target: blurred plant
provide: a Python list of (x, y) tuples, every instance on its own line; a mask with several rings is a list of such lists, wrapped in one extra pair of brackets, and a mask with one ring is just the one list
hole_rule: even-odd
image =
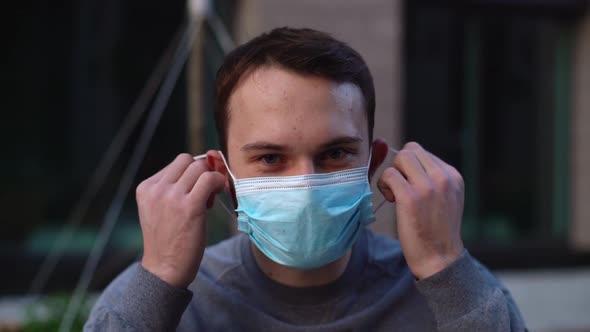
[[(41, 332), (58, 331), (62, 319), (71, 296), (71, 293), (56, 293), (42, 298), (28, 307), (25, 314), (25, 320), (23, 323), (21, 332)], [(85, 322), (90, 312), (94, 300), (86, 298), (73, 323), (71, 331), (82, 331)]]

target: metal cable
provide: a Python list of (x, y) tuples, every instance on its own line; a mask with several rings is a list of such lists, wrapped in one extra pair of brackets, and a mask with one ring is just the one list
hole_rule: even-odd
[(38, 270), (29, 288), (28, 295), (34, 299), (41, 294), (48, 280), (65, 250), (66, 245), (70, 240), (76, 227), (77, 228), (103, 184), (137, 125), (143, 116), (163, 79), (167, 69), (171, 64), (173, 52), (185, 29), (183, 24), (180, 29), (176, 32), (171, 42), (158, 62), (139, 95), (135, 101), (119, 129), (95, 170), (88, 185), (69, 216), (66, 225), (60, 233)]
[(105, 216), (104, 221), (73, 294), (60, 325), (59, 332), (69, 332), (84, 298), (93, 275), (109, 238), (117, 221), (126, 198), (147, 151), (150, 143), (173, 90), (190, 52), (195, 34), (194, 27), (200, 25), (190, 22), (181, 39), (179, 47), (175, 50), (174, 60), (170, 69), (155, 100), (153, 105), (129, 162), (126, 168), (117, 191)]
[[(235, 43), (234, 41), (222, 20), (214, 10), (213, 6), (207, 6), (206, 15), (206, 22), (210, 28), (215, 38), (219, 44), (221, 48), (224, 55), (227, 55), (231, 50), (235, 48)], [(230, 216), (230, 219), (235, 222), (236, 220), (236, 215), (232, 208), (231, 210), (222, 200), (222, 197), (217, 197), (215, 200), (217, 206), (221, 207), (224, 212)], [(216, 75), (216, 71), (214, 67), (211, 74), (214, 76)]]
[(225, 56), (235, 47), (235, 43), (220, 17), (217, 14), (212, 7), (207, 10), (207, 19), (206, 21), (211, 29), (223, 52)]

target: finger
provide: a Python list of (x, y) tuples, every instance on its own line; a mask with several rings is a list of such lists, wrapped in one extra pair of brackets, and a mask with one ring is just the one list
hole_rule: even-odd
[(391, 202), (395, 202), (397, 198), (407, 195), (413, 192), (411, 185), (408, 182), (406, 178), (402, 175), (400, 171), (393, 167), (387, 167), (379, 179), (377, 185), (379, 189), (386, 199)]
[(392, 191), (389, 187), (389, 185), (380, 179), (377, 183), (377, 186), (379, 190), (387, 201), (391, 202), (395, 202), (395, 196)]
[(180, 188), (183, 192), (188, 193), (192, 190), (201, 174), (209, 170), (205, 160), (199, 160), (193, 162), (189, 165), (181, 176), (176, 183)]
[(169, 183), (174, 183), (178, 181), (185, 171), (194, 161), (193, 157), (188, 154), (184, 153), (177, 156), (175, 160), (169, 165), (165, 171), (162, 176), (161, 181), (165, 181)]
[(417, 143), (415, 142), (408, 142), (404, 147), (412, 151), (413, 151), (419, 161), (428, 175), (432, 176), (434, 175), (436, 176), (440, 174), (440, 172), (445, 172), (444, 167), (437, 162), (431, 157), (434, 156)]
[(220, 192), (224, 189), (225, 181), (226, 179), (224, 175), (218, 172), (214, 171), (206, 171), (200, 175), (190, 193), (191, 199), (198, 204), (206, 204), (210, 197)]
[(424, 168), (419, 161), (416, 156), (414, 152), (408, 149), (403, 149), (398, 153), (393, 162), (393, 166), (407, 179), (410, 184), (415, 185), (424, 185), (428, 183), (428, 177)]

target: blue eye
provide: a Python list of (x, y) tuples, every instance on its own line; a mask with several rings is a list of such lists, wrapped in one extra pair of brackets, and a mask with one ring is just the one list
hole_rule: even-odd
[(341, 159), (345, 156), (346, 152), (344, 149), (340, 148), (336, 148), (338, 149), (333, 149), (326, 152), (325, 154), (325, 158), (327, 159), (331, 159), (336, 160)]
[(275, 164), (279, 162), (280, 160), (280, 156), (276, 154), (269, 154), (261, 156), (261, 159), (264, 163), (269, 164)]

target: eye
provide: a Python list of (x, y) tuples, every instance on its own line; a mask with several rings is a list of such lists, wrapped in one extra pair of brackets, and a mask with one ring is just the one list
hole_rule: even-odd
[(344, 158), (348, 152), (341, 148), (335, 148), (330, 150), (329, 150), (324, 153), (323, 159), (327, 159), (338, 160)]
[(276, 164), (281, 161), (279, 160), (281, 159), (279, 155), (275, 154), (268, 154), (261, 156), (260, 159), (263, 162), (270, 165)]

